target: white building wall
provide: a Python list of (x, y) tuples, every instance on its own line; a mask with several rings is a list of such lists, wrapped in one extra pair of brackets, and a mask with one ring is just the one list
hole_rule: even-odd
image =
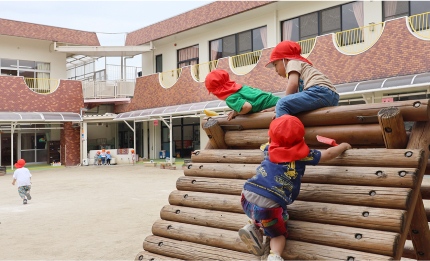
[(1, 45), (0, 50), (0, 58), (12, 59), (21, 60), (25, 60), (49, 63), (51, 68), (51, 73), (50, 77), (53, 79), (67, 79), (66, 72), (66, 54), (53, 51), (53, 42), (49, 41), (29, 39), (17, 37), (6, 36), (0, 35), (0, 41)]

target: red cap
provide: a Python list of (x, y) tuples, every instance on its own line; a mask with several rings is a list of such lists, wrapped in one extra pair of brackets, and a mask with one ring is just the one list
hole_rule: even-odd
[(270, 138), (269, 153), (269, 158), (271, 162), (276, 163), (290, 162), (302, 159), (308, 155), (310, 150), (304, 140), (305, 129), (301, 121), (296, 117), (289, 115), (284, 115), (278, 118), (277, 118), (271, 122), (268, 133)]
[(264, 66), (269, 68), (273, 66), (272, 63), (275, 61), (283, 59), (294, 60), (299, 60), (307, 63), (311, 65), (312, 65), (312, 63), (301, 55), (301, 47), (297, 42), (289, 41), (282, 41), (273, 49), (270, 55), (270, 61)]
[(214, 70), (207, 75), (205, 81), (205, 85), (210, 94), (211, 93), (212, 93), (220, 99), (224, 101), (227, 97), (236, 92), (243, 86), (235, 82), (230, 80), (228, 72), (224, 70), (219, 69), (215, 70)]
[(24, 167), (26, 163), (24, 159), (20, 159), (13, 165), (17, 168), (21, 168)]

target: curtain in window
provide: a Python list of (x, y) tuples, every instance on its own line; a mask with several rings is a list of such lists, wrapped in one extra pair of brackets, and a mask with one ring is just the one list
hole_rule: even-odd
[(364, 25), (364, 15), (363, 6), (363, 2), (359, 1), (357, 2), (355, 2), (352, 4), (353, 10), (354, 15), (357, 21), (359, 27), (363, 27)]
[(283, 39), (281, 40), (291, 40), (292, 34), (293, 24), (293, 20), (283, 21), (282, 31)]
[(396, 13), (397, 5), (397, 1), (385, 1), (384, 4), (385, 18), (388, 18), (395, 15)]
[(260, 31), (261, 38), (263, 45), (264, 48), (267, 48), (267, 27), (265, 27), (267, 26), (263, 27), (259, 29)]
[(196, 44), (196, 46), (194, 46), (182, 49), (178, 51), (179, 61), (180, 62), (189, 60), (194, 59), (198, 59), (199, 55), (199, 48)]
[(221, 40), (215, 40), (211, 42), (211, 59), (209, 60), (213, 61), (211, 60), (216, 60), (220, 57), (218, 57), (218, 53), (221, 52), (220, 48), (220, 44)]
[[(50, 73), (46, 72), (38, 72), (36, 73), (37, 77), (37, 86), (34, 87), (39, 90), (38, 92), (46, 93), (50, 92)], [(37, 70), (46, 71), (50, 71), (50, 64), (48, 63), (37, 63)]]

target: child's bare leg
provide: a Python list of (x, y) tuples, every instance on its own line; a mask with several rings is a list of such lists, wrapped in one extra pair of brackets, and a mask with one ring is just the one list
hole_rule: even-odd
[(280, 235), (282, 236), (275, 237), (270, 239), (270, 248), (272, 252), (278, 254), (280, 257), (283, 251), (285, 246), (286, 240), (284, 235)]

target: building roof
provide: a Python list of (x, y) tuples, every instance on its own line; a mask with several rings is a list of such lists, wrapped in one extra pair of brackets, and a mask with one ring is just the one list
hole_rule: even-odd
[(140, 45), (175, 34), (222, 19), (269, 4), (275, 1), (216, 1), (206, 5), (173, 17), (151, 25), (132, 32), (127, 35), (125, 45)]
[(50, 26), (31, 23), (17, 21), (4, 19), (0, 19), (0, 35), (4, 35), (34, 39), (51, 41), (71, 44), (91, 46), (100, 46), (100, 43), (96, 34), (96, 33)]

